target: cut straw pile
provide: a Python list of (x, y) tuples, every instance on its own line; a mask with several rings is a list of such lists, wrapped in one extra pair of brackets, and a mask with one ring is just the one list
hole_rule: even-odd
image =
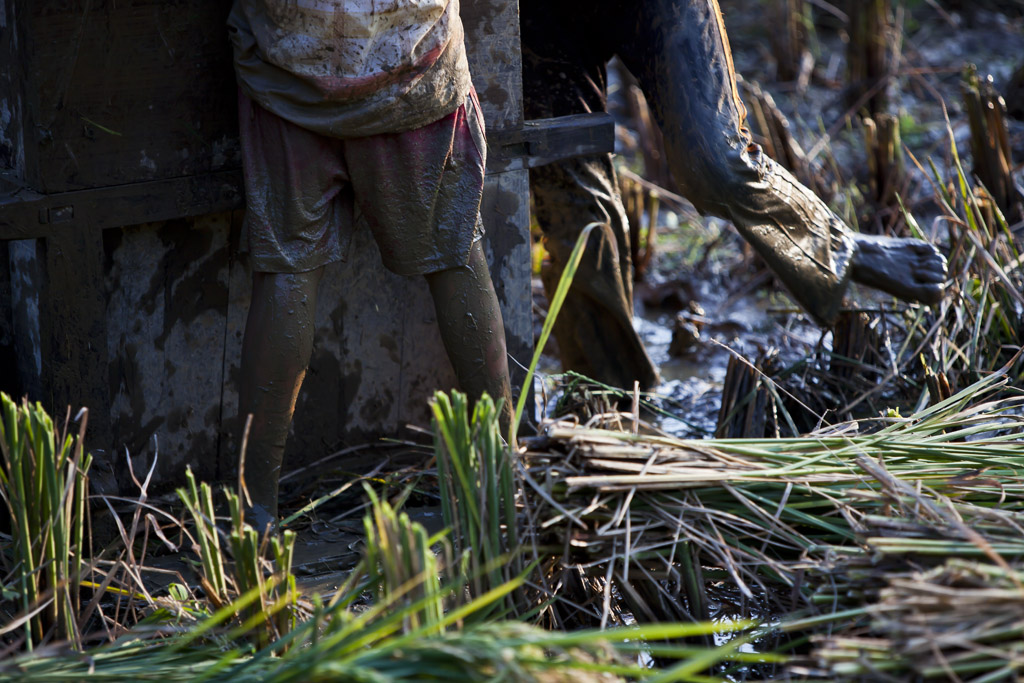
[(1024, 663), (1024, 573), (987, 564), (950, 559), (941, 566), (906, 577), (893, 577), (882, 590), (878, 602), (869, 608), (870, 621), (867, 627), (849, 634), (816, 638), (816, 656), (833, 675), (861, 677), (882, 675), (886, 673), (913, 674), (917, 677), (970, 680), (972, 675), (980, 675), (982, 680), (1011, 680)]
[[(709, 616), (702, 599), (709, 584), (726, 585), (740, 596), (740, 611), (774, 615), (793, 633), (824, 625), (853, 639), (821, 639), (812, 669), (834, 676), (869, 672), (872, 656), (885, 663), (884, 670), (940, 670), (946, 656), (975, 662), (963, 670), (992, 673), (1019, 660), (1024, 599), (1019, 571), (1024, 565), (1024, 459), (1022, 401), (1008, 386), (1002, 371), (909, 418), (889, 417), (871, 434), (854, 423), (794, 439), (682, 440), (640, 429), (614, 430), (562, 421), (549, 422), (524, 455), (522, 470), (528, 485), (528, 512), (537, 522), (536, 546), (562, 544), (560, 562), (593, 576), (613, 579), (618, 593), (638, 620), (688, 614), (698, 618)], [(1001, 600), (998, 610), (989, 611), (978, 602)], [(620, 421), (631, 417), (618, 414), (604, 417)]]

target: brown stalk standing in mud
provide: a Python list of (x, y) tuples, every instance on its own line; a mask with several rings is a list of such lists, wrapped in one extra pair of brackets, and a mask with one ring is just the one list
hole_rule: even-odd
[[(703, 213), (730, 219), (799, 302), (820, 325), (833, 323), (850, 280), (913, 302), (934, 303), (942, 298), (946, 267), (944, 256), (924, 241), (861, 235), (850, 230), (825, 204), (753, 143), (744, 123), (746, 112), (738, 96), (729, 45), (717, 0), (521, 0), (526, 118), (562, 116), (606, 109), (606, 62), (617, 54), (640, 83), (664, 136), (669, 166), (681, 192)], [(531, 170), (531, 188), (552, 266), (544, 281), (550, 295), (582, 227), (597, 220), (604, 228), (592, 232), (584, 259), (554, 330), (564, 366), (609, 384), (629, 388), (636, 379), (645, 390), (657, 383), (657, 372), (632, 325), (632, 290), (628, 227), (610, 155), (569, 160)]]
[(332, 0), (300, 5), (282, 0), (235, 0), (228, 23), (234, 49), (247, 206), (243, 243), (248, 247), (253, 274), (253, 296), (243, 341), (239, 413), (253, 415), (246, 456), (247, 489), (251, 496), (250, 521), (261, 530), (276, 522), (280, 469), (295, 404), (312, 351), (317, 290), (325, 265), (343, 259), (358, 215), (372, 230), (386, 268), (400, 275), (423, 275), (433, 297), (442, 339), (461, 387), (474, 399), (484, 392), (504, 401), (503, 428), (507, 431), (512, 411), (503, 323), (480, 241), (482, 234), (479, 206), (483, 187), (486, 150), (482, 114), (470, 81), (458, 0), (394, 1), (381, 8), (372, 0)]

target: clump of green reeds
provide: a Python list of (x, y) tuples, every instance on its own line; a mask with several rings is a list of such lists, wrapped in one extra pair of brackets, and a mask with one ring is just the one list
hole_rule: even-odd
[[(436, 393), (432, 402), (436, 457), (443, 515), (446, 525), (452, 529), (452, 541), (460, 563), (460, 571), (470, 579), (470, 593), (478, 597), (493, 588), (505, 584), (524, 570), (519, 546), (516, 501), (517, 484), (513, 468), (513, 454), (500, 437), (498, 420), (500, 408), (485, 393), (470, 412), (466, 396), (454, 390), (450, 397), (442, 392)], [(514, 613), (523, 608), (510, 598), (502, 609)]]
[(87, 412), (82, 412), (77, 439), (66, 431), (59, 433), (40, 404), (32, 404), (25, 400), (19, 405), (0, 392), (0, 450), (3, 460), (0, 470), (0, 494), (10, 516), (12, 541), (8, 552), (0, 553), (4, 571), (3, 587), (15, 594), (20, 616), (0, 629), (4, 633), (21, 632), (24, 648), (31, 650), (48, 640), (69, 642), (77, 648), (81, 648), (79, 581), (87, 562), (86, 503), (88, 492), (87, 474), (92, 458), (83, 451)]
[[(364, 554), (367, 569), (379, 571), (377, 601), (399, 607), (412, 605), (414, 609), (404, 610), (403, 632), (419, 631), (429, 635), (440, 633), (444, 609), (440, 579), (442, 570), (441, 565), (431, 549), (435, 544), (443, 543), (446, 531), (431, 539), (422, 525), (411, 521), (407, 513), (397, 511), (385, 500), (380, 500), (371, 488), (365, 487), (370, 500), (370, 512), (364, 518), (366, 544)], [(447, 559), (451, 563), (450, 547), (445, 543)]]
[[(0, 674), (8, 681), (76, 682), (91, 680), (158, 680), (168, 683), (202, 680), (212, 683), (331, 681), (409, 681), (442, 680), (465, 682), (515, 681), (519, 683), (610, 683), (629, 680), (668, 681), (714, 681), (723, 680), (700, 673), (723, 662), (746, 666), (783, 661), (781, 656), (736, 651), (749, 641), (741, 636), (716, 649), (674, 646), (673, 641), (716, 630), (722, 632), (742, 631), (752, 625), (745, 621), (720, 626), (679, 624), (555, 633), (517, 622), (488, 622), (431, 636), (419, 630), (403, 634), (396, 624), (402, 621), (403, 612), (372, 608), (356, 613), (337, 605), (322, 610), (286, 637), (256, 651), (230, 642), (202, 642), (197, 634), (213, 634), (219, 615), (214, 615), (183, 633), (170, 633), (160, 640), (147, 639), (144, 633), (132, 633), (112, 644), (89, 651), (88, 659), (56, 650), (43, 657), (18, 657), (0, 661)], [(637, 662), (655, 656), (667, 664), (661, 670)]]
[[(938, 168), (930, 162), (936, 194), (950, 232), (949, 267), (950, 285), (935, 317), (921, 311), (908, 329), (906, 348), (911, 351), (906, 363), (917, 350), (925, 350), (933, 370), (942, 374), (954, 389), (966, 386), (1003, 365), (1021, 344), (1024, 325), (1024, 260), (1015, 236), (998, 206), (976, 188), (964, 170), (955, 141), (950, 131), (950, 148), (953, 171), (952, 184), (944, 183)], [(920, 235), (920, 229), (912, 218), (907, 219), (914, 234)]]
[[(288, 632), (295, 626), (298, 593), (294, 576), (291, 572), (296, 534), (289, 530), (280, 535), (271, 533), (261, 535), (245, 522), (240, 499), (235, 493), (225, 489), (224, 494), (230, 513), (230, 526), (227, 535), (233, 562), (228, 560), (220, 539), (223, 532), (217, 527), (212, 488), (205, 482), (198, 485), (190, 468), (186, 473), (187, 488), (178, 489), (178, 495), (193, 519), (196, 551), (200, 555), (202, 572), (200, 580), (207, 598), (216, 609), (235, 604), (240, 606), (236, 616), (251, 632), (258, 642), (265, 644), (272, 638)], [(237, 600), (241, 596), (250, 596), (245, 600)]]

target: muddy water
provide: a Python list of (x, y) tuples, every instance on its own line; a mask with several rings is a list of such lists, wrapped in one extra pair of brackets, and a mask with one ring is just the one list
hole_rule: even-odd
[[(641, 293), (653, 285), (639, 286), (634, 324), (661, 376), (661, 382), (651, 393), (663, 413), (651, 419), (656, 427), (674, 436), (685, 438), (711, 437), (715, 430), (729, 358), (737, 354), (752, 361), (769, 351), (777, 351), (784, 366), (795, 362), (813, 352), (818, 343), (830, 347), (830, 336), (822, 337), (822, 331), (802, 315), (794, 315), (793, 304), (780, 295), (766, 295), (761, 287), (747, 293), (734, 294), (744, 283), (725, 284), (732, 279), (728, 270), (741, 260), (739, 238), (734, 236), (720, 248), (731, 253), (727, 263), (694, 273), (688, 280), (694, 294), (687, 298), (705, 312), (695, 318), (704, 322), (692, 348), (683, 354), (671, 353), (678, 312), (644, 305)], [(546, 415), (553, 418), (558, 395), (551, 385), (558, 385), (559, 363), (553, 354), (545, 353), (538, 370), (545, 378), (536, 385), (539, 400), (546, 398)], [(685, 270), (650, 273), (650, 281), (659, 283), (685, 275)], [(547, 383), (547, 393), (542, 393), (542, 381)], [(693, 320), (694, 316), (684, 312), (683, 316)], [(743, 277), (756, 278), (756, 273)]]
[(708, 322), (700, 331), (700, 339), (693, 352), (678, 356), (669, 354), (676, 315), (647, 310), (641, 312), (638, 327), (662, 375), (662, 383), (654, 392), (664, 399), (666, 410), (677, 417), (660, 417), (656, 423), (664, 431), (680, 437), (702, 437), (712, 435), (715, 429), (729, 357), (735, 353), (751, 361), (772, 350), (778, 351), (783, 363), (788, 365), (810, 354), (821, 340), (828, 347), (829, 338), (822, 339), (822, 331), (802, 316), (795, 316), (779, 305), (781, 300), (752, 294), (729, 298), (709, 283), (703, 283), (698, 296)]
[(676, 315), (653, 311), (642, 311), (636, 322), (636, 326), (661, 374), (662, 382), (653, 392), (664, 398), (664, 409), (677, 417), (660, 416), (655, 423), (664, 431), (680, 437), (698, 437), (710, 435), (714, 432), (731, 348), (740, 352), (750, 346), (749, 338), (745, 342), (740, 333), (750, 333), (765, 337), (774, 325), (769, 315), (756, 301), (740, 301), (724, 324), (707, 325), (701, 332), (701, 339), (694, 352), (674, 357), (669, 352), (672, 341)]

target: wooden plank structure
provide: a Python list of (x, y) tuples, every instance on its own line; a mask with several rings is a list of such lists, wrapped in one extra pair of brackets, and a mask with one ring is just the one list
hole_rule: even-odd
[[(237, 249), (243, 206), (234, 81), (225, 23), (231, 0), (8, 0), (0, 3), (0, 211), (0, 390), (29, 395), (59, 416), (82, 405), (90, 407), (88, 447), (99, 457), (92, 476), (101, 491), (132, 490), (124, 454), (142, 471), (158, 456), (156, 477), (163, 487), (176, 484), (188, 464), (205, 480), (231, 476), (238, 451), (237, 385), (242, 335), (250, 290), (250, 274)], [(347, 261), (329, 267), (319, 290), (315, 352), (298, 404), (285, 467), (313, 461), (338, 446), (403, 435), (406, 424), (428, 424), (427, 397), (455, 383), (436, 329), (432, 302), (422, 278), (397, 277), (382, 268), (375, 244), (366, 230), (356, 233)], [(528, 167), (574, 154), (611, 151), (613, 133), (606, 115), (524, 124), (517, 0), (462, 0), (472, 74), (484, 109), (490, 148), (483, 207), (488, 254), (504, 316), (512, 365), (528, 363), (532, 350)], [(513, 385), (521, 384), (522, 371), (514, 368)]]

